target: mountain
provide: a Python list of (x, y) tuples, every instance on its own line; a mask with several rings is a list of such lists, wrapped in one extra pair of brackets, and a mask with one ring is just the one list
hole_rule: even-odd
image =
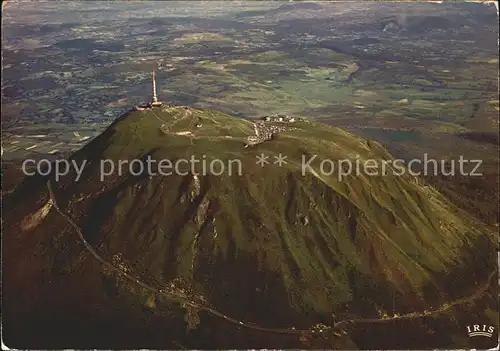
[[(338, 128), (305, 120), (290, 122), (252, 122), (209, 110), (167, 105), (124, 114), (90, 143), (69, 158), (76, 166), (86, 162), (80, 175), (74, 168), (57, 180), (54, 173), (27, 177), (4, 201), (3, 225), (4, 261), (3, 280), (5, 343), (12, 347), (92, 347), (144, 347), (234, 348), (251, 347), (302, 348), (315, 346), (349, 348), (364, 347), (369, 328), (355, 326), (383, 322), (410, 323), (407, 333), (423, 333), (426, 318), (434, 318), (451, 308), (452, 318), (455, 306), (482, 296), (496, 271), (494, 231), (456, 207), (431, 186), (386, 162), (386, 175), (353, 174), (340, 177), (329, 168), (340, 160), (377, 162), (395, 160), (379, 143), (365, 140)], [(450, 330), (402, 346), (455, 347), (454, 331)], [(394, 335), (392, 341), (382, 338), (380, 347), (394, 347), (391, 342), (406, 340)], [(255, 163), (264, 154), (269, 164)], [(55, 339), (48, 330), (63, 331)], [(22, 339), (28, 330), (33, 339)], [(191, 168), (190, 158), (200, 161)]]

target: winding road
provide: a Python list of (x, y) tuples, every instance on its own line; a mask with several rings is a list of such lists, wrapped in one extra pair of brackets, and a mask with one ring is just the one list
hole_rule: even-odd
[(484, 295), (490, 286), (496, 271), (491, 273), (487, 282), (476, 291), (473, 295), (466, 297), (444, 304), (437, 309), (425, 312), (415, 312), (393, 317), (379, 319), (377, 318), (365, 318), (344, 320), (336, 323), (330, 327), (322, 329), (312, 329), (268, 328), (251, 323), (240, 321), (210, 307), (190, 300), (187, 297), (155, 288), (143, 282), (139, 279), (125, 272), (102, 258), (86, 240), (80, 227), (74, 222), (72, 218), (61, 210), (58, 205), (49, 179), (47, 186), (52, 206), (75, 230), (80, 240), (92, 256), (107, 268), (121, 276), (149, 291), (157, 295), (165, 296), (173, 300), (206, 312), (226, 320), (233, 324), (246, 328), (269, 333), (299, 335), (315, 335), (348, 326), (348, 325), (366, 323), (383, 323), (398, 319), (408, 319), (425, 317), (441, 313), (457, 305), (470, 302)]

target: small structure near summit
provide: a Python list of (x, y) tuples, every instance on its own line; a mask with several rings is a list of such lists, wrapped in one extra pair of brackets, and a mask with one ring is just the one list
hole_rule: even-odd
[(264, 142), (273, 140), (280, 132), (284, 132), (286, 131), (295, 129), (295, 128), (287, 126), (283, 123), (280, 124), (266, 123), (263, 121), (267, 121), (264, 117), (263, 120), (254, 123), (255, 132), (255, 136), (248, 136), (245, 144), (245, 148), (253, 146)]
[(158, 100), (156, 89), (156, 84), (155, 71), (153, 68), (152, 75), (152, 100), (146, 104), (143, 104), (138, 106), (134, 106), (134, 110), (139, 111), (140, 111), (154, 107), (158, 107), (163, 105), (163, 103), (162, 102)]
[(292, 123), (296, 121), (303, 121), (303, 119), (299, 118), (290, 117), (289, 115), (283, 114), (273, 114), (275, 115), (270, 115), (262, 117), (261, 120), (262, 120), (266, 122), (285, 122)]

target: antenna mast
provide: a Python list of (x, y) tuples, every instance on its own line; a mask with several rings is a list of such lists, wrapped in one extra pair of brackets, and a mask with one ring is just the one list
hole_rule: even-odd
[(153, 68), (152, 77), (152, 85), (153, 95), (152, 102), (154, 103), (158, 103), (158, 100), (156, 92), (156, 86), (155, 75), (155, 71)]

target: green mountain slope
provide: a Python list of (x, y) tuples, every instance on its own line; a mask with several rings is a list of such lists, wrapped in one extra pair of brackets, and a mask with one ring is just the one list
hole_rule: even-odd
[[(76, 164), (88, 161), (78, 182), (74, 170), (55, 183), (53, 175), (29, 177), (7, 199), (4, 209), (4, 239), (11, 245), (6, 257), (6, 295), (12, 299), (12, 312), (24, 301), (34, 300), (33, 280), (65, 279), (86, 270), (92, 259), (76, 236), (70, 224), (57, 214), (50, 202), (46, 182), (51, 179), (58, 207), (73, 219), (87, 241), (100, 256), (152, 285), (192, 296), (233, 318), (271, 328), (298, 326), (305, 328), (320, 322), (332, 325), (343, 315), (371, 318), (431, 309), (475, 291), (495, 268), (495, 249), (489, 229), (453, 206), (437, 191), (408, 174), (394, 176), (392, 165), (386, 165), (387, 175), (352, 174), (339, 179), (336, 172), (328, 176), (329, 167), (320, 168), (322, 160), (393, 160), (386, 150), (376, 142), (363, 140), (338, 128), (305, 121), (273, 124), (285, 129), (271, 139), (247, 148), (248, 137), (256, 136), (253, 122), (206, 110), (167, 106), (150, 110), (131, 112), (120, 118), (103, 133), (71, 158)], [(158, 172), (157, 164), (149, 173), (130, 168), (123, 160), (168, 160), (172, 162), (193, 157), (203, 161), (221, 160), (227, 170), (222, 174), (203, 174), (201, 161), (193, 173), (185, 162), (181, 168), (183, 175), (149, 175)], [(119, 293), (129, 297), (130, 304), (145, 302), (152, 293), (139, 288)], [(95, 294), (106, 294), (124, 283), (117, 279), (96, 288)], [(102, 176), (102, 159), (106, 165), (123, 163), (121, 175), (117, 169)], [(272, 163), (279, 154), (288, 156), (282, 167)], [(269, 163), (261, 167), (256, 161), (261, 154), (269, 156)], [(316, 155), (308, 168), (303, 164)]]

